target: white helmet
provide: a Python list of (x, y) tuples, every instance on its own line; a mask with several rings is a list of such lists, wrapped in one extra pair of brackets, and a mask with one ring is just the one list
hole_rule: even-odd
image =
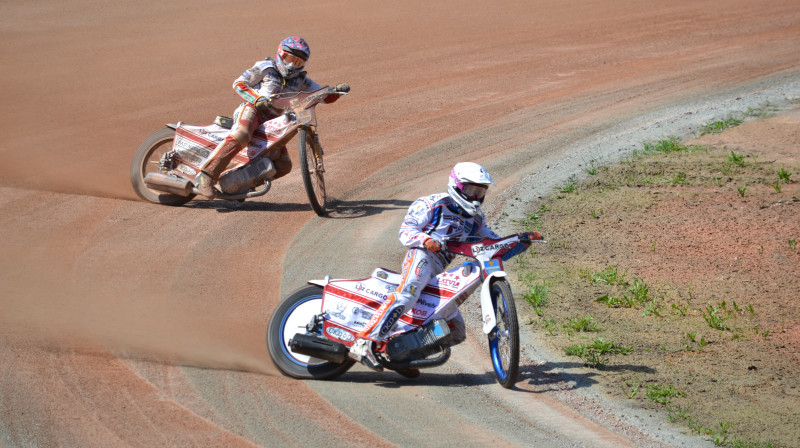
[(479, 210), (489, 186), (494, 184), (491, 177), (483, 167), (475, 163), (469, 162), (462, 162), (455, 165), (451, 172), (448, 184), (448, 194), (464, 212), (467, 216), (475, 216)]

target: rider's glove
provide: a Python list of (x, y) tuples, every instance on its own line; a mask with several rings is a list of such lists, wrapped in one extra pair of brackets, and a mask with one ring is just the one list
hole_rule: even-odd
[(527, 247), (531, 246), (531, 241), (534, 240), (543, 240), (541, 233), (537, 231), (532, 231), (534, 232), (527, 232), (522, 234), (520, 239), (523, 244)]
[(270, 99), (266, 97), (262, 96), (257, 98), (254, 104), (257, 111), (263, 114), (267, 113), (271, 107), (272, 103)]
[(437, 252), (441, 250), (442, 246), (440, 242), (432, 238), (428, 238), (430, 239), (425, 240), (423, 244), (423, 247), (427, 250), (433, 252)]
[(351, 90), (349, 85), (344, 83), (340, 83), (335, 86), (333, 90), (336, 93), (347, 93)]

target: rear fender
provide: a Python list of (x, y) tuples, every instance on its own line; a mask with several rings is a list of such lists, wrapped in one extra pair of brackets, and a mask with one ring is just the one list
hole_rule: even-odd
[(496, 319), (494, 309), (491, 298), (491, 289), (490, 291), (492, 280), (495, 278), (507, 277), (507, 274), (503, 270), (490, 273), (483, 282), (481, 289), (481, 305), (483, 324), (483, 332), (488, 335), (496, 326)]
[(307, 284), (311, 284), (319, 286), (324, 288), (330, 281), (330, 275), (326, 275), (324, 279), (320, 280), (309, 280)]

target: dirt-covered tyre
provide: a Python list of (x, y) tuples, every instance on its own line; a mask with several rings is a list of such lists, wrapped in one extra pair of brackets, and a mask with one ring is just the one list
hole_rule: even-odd
[(269, 322), (267, 332), (267, 344), (270, 357), (278, 369), (284, 374), (291, 377), (302, 379), (333, 379), (346, 372), (355, 363), (349, 360), (339, 364), (305, 355), (292, 352), (289, 346), (289, 340), (299, 332), (306, 332), (305, 327), (315, 315), (321, 313), (322, 303), (322, 287), (315, 285), (309, 285), (299, 289), (283, 300), (274, 312)]
[(146, 186), (144, 179), (149, 172), (159, 172), (159, 162), (164, 154), (171, 150), (176, 130), (169, 128), (162, 128), (147, 137), (139, 147), (132, 161), (130, 172), (131, 183), (135, 191), (140, 198), (153, 203), (176, 206), (185, 204), (192, 199), (195, 195), (184, 196), (166, 193), (150, 189)]
[(323, 151), (314, 135), (306, 129), (300, 129), (298, 133), (299, 151), (300, 169), (305, 189), (312, 208), (318, 216), (322, 216), (326, 214), (327, 200), (324, 178), (323, 160)]
[(507, 281), (503, 279), (493, 281), (490, 290), (493, 307), (497, 323), (496, 329), (488, 335), (489, 345), (492, 362), (497, 381), (505, 388), (512, 388), (516, 383), (519, 371), (519, 355), (520, 347), (517, 314), (512, 291)]

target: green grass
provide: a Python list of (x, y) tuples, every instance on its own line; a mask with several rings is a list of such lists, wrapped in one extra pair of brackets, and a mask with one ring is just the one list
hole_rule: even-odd
[(731, 117), (723, 120), (717, 121), (707, 124), (701, 128), (700, 135), (702, 136), (708, 134), (718, 134), (728, 128), (737, 126), (743, 122), (743, 120)]
[(598, 337), (590, 346), (575, 345), (566, 347), (564, 349), (565, 354), (569, 356), (577, 356), (583, 359), (591, 367), (599, 368), (608, 363), (609, 360), (608, 355), (617, 354), (627, 355), (634, 348), (618, 344), (613, 341), (606, 341), (602, 338)]
[(577, 192), (578, 184), (576, 180), (574, 175), (569, 177), (566, 184), (562, 187), (561, 187), (559, 191), (563, 193), (572, 193)]
[(547, 304), (547, 298), (549, 291), (546, 282), (542, 281), (541, 283), (535, 284), (534, 278), (530, 276), (526, 276), (523, 280), (523, 283), (528, 287), (528, 291), (523, 294), (523, 299), (532, 306), (537, 315), (541, 316), (543, 312), (542, 308)]
[(600, 331), (600, 329), (594, 321), (592, 316), (584, 316), (586, 317), (579, 318), (575, 317), (568, 320), (566, 324), (563, 325), (563, 328), (567, 329), (568, 333), (581, 332), (591, 332)]
[(780, 180), (785, 181), (783, 182), (787, 184), (790, 183), (790, 176), (792, 175), (792, 171), (787, 171), (783, 168), (782, 167), (778, 173), (779, 179)]
[[(724, 323), (730, 316), (724, 316), (720, 315), (719, 312), (727, 309), (722, 301), (719, 306), (715, 306), (708, 302), (706, 309), (703, 313), (704, 320), (707, 322), (710, 327), (718, 330), (725, 331), (732, 331), (730, 327)], [(721, 305), (722, 310), (720, 308)]]
[(746, 163), (745, 164), (744, 156), (741, 154), (734, 152), (736, 151), (731, 151), (731, 152), (728, 157), (728, 159), (731, 163), (741, 167), (744, 167)]
[(620, 273), (617, 266), (607, 266), (602, 272), (598, 273), (591, 274), (591, 278), (592, 282), (597, 283), (604, 283), (610, 285), (627, 285), (626, 274), (624, 273)]
[(671, 385), (667, 386), (663, 386), (657, 383), (648, 385), (646, 392), (646, 396), (651, 400), (657, 403), (664, 404), (668, 404), (672, 398), (685, 396), (685, 393), (675, 388)]

